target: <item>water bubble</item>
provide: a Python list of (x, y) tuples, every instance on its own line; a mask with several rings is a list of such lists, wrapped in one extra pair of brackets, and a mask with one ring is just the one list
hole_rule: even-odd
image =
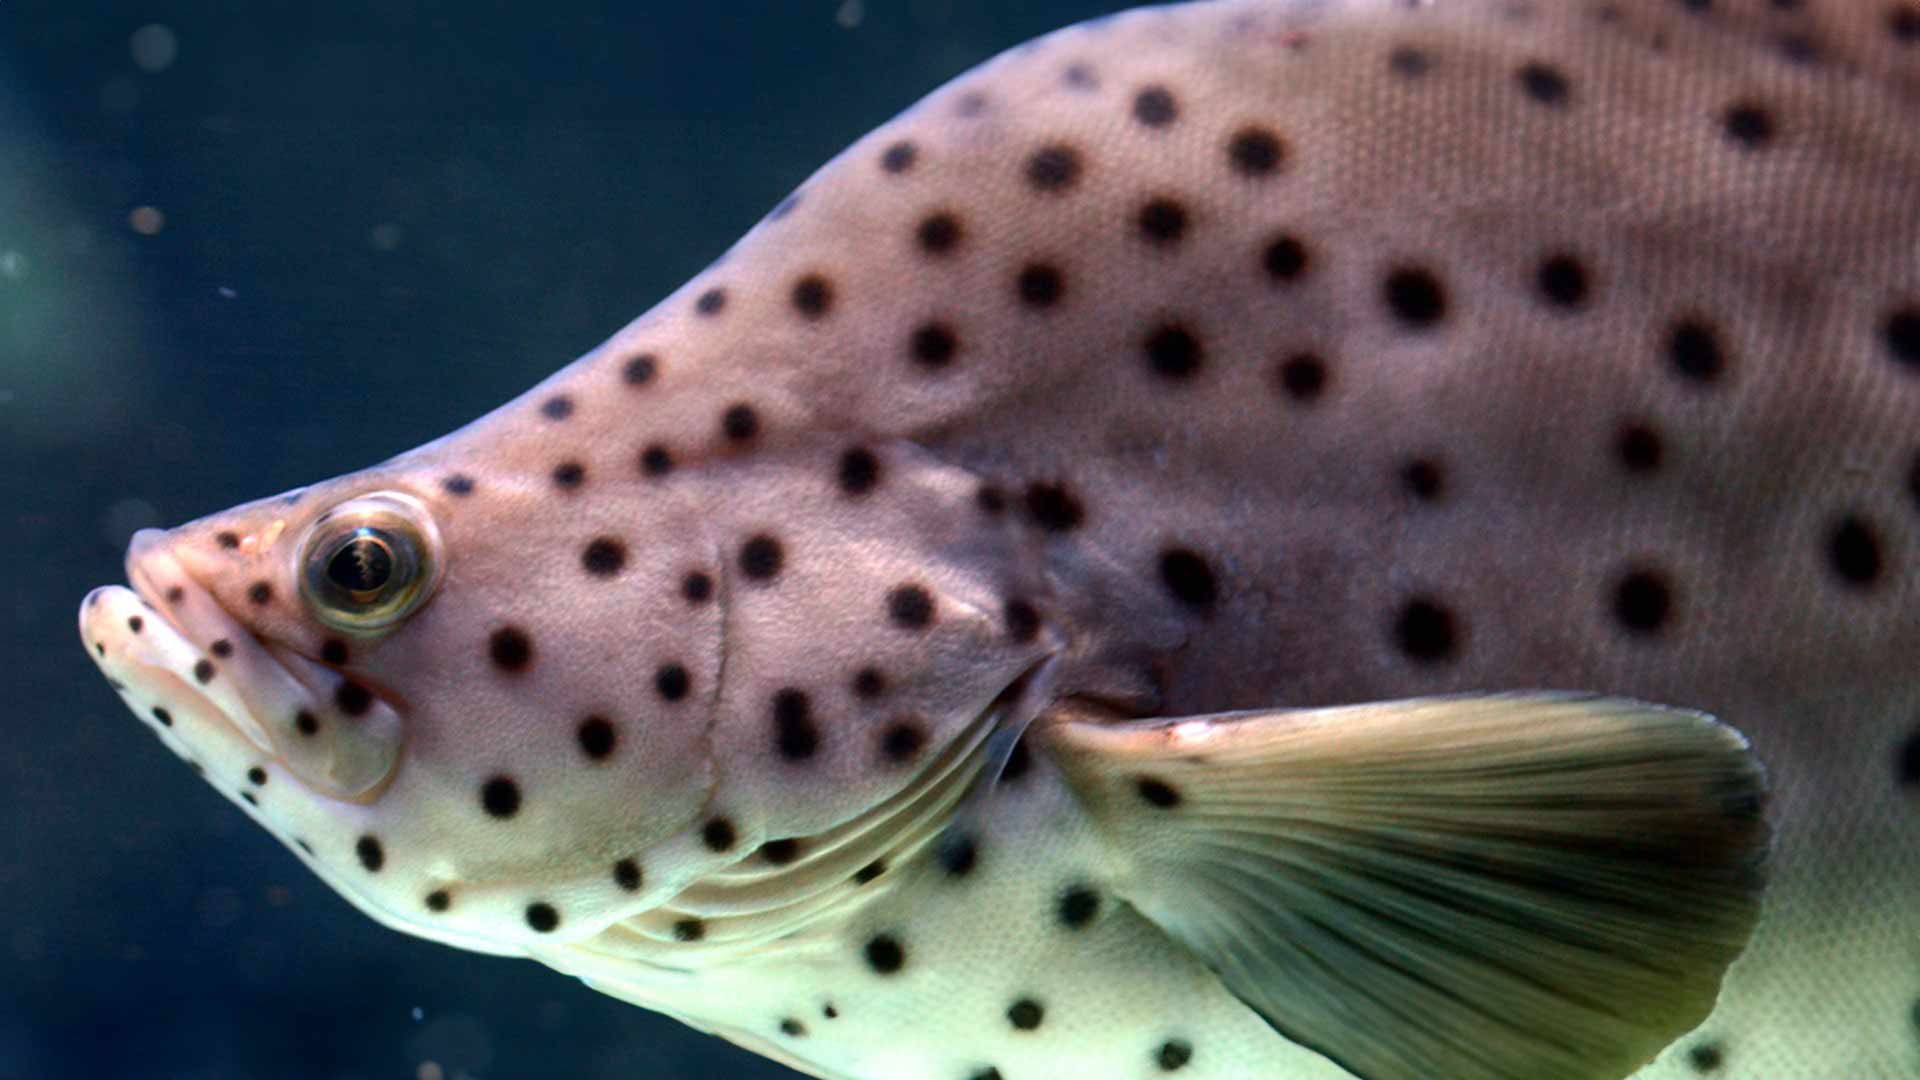
[(130, 37), (129, 45), (134, 64), (147, 73), (157, 73), (167, 70), (177, 60), (178, 44), (175, 33), (165, 25), (149, 24), (138, 29)]
[(836, 13), (835, 18), (838, 25), (847, 29), (854, 29), (861, 25), (866, 15), (864, 0), (843, 0)]
[(141, 206), (133, 209), (129, 214), (129, 224), (135, 232), (145, 236), (155, 236), (165, 228), (165, 214), (153, 206)]

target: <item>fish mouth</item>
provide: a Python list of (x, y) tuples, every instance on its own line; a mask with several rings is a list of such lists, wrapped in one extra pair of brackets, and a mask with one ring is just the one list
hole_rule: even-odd
[(350, 801), (370, 801), (391, 777), (398, 757), (401, 722), (383, 701), (351, 727), (327, 723), (320, 681), (327, 669), (263, 641), (231, 616), (182, 564), (164, 531), (148, 529), (132, 537), (125, 562), (130, 586), (105, 586), (88, 593), (79, 610), (79, 629), (90, 655), (136, 715), (158, 726), (163, 739), (187, 760), (265, 757), (293, 773), (319, 794)]

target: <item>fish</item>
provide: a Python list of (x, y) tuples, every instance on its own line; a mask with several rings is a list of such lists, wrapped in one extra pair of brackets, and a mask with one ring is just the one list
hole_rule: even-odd
[(1044, 1075), (1333, 1078), (1895, 1077), (1920, 1071), (1920, 267), (1920, 8), (1908, 0), (1212, 1), (1123, 12), (1046, 36), (962, 75), (829, 161), (707, 270), (570, 366), (469, 426), (369, 468), (131, 539), (126, 578), (81, 601), (81, 641), (137, 718), (350, 903), (392, 929), (466, 949), (531, 959), (815, 1077), (1015, 1079)]

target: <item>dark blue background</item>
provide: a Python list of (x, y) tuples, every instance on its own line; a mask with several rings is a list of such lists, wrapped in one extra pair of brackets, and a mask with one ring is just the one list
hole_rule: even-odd
[[(358, 915), (142, 732), (82, 655), (73, 614), (87, 587), (118, 580), (126, 535), (371, 463), (463, 424), (591, 346), (698, 270), (829, 155), (957, 72), (1038, 32), (1125, 5), (1091, 0), (868, 0), (857, 28), (838, 25), (834, 0), (668, 3), (183, 0), (9, 0), (0, 6), (0, 581), (0, 654), (8, 703), (0, 712), (0, 1078), (417, 1077), (424, 1061), (451, 1077), (770, 1077), (790, 1075), (671, 1022), (599, 996), (534, 964), (473, 956), (399, 936)], [(142, 71), (129, 40), (146, 23), (172, 30), (179, 56), (164, 72)], [(128, 214), (147, 205), (165, 215), (157, 235), (136, 233)]]

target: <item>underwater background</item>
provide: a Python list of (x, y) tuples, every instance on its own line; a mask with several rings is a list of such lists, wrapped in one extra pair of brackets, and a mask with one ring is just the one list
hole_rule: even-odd
[(709, 0), (701, 3), (466, 0), (6, 0), (0, 3), (0, 523), (0, 661), (6, 665), (0, 735), (0, 1078), (600, 1078), (785, 1077), (793, 1074), (656, 1015), (608, 999), (533, 963), (472, 955), (399, 935), (361, 916), (143, 731), (83, 654), (73, 623), (88, 588), (117, 581), (128, 536), (373, 463), (461, 426), (582, 353), (702, 268), (830, 155), (953, 75), (1028, 37), (1129, 4), (1060, 0)]

